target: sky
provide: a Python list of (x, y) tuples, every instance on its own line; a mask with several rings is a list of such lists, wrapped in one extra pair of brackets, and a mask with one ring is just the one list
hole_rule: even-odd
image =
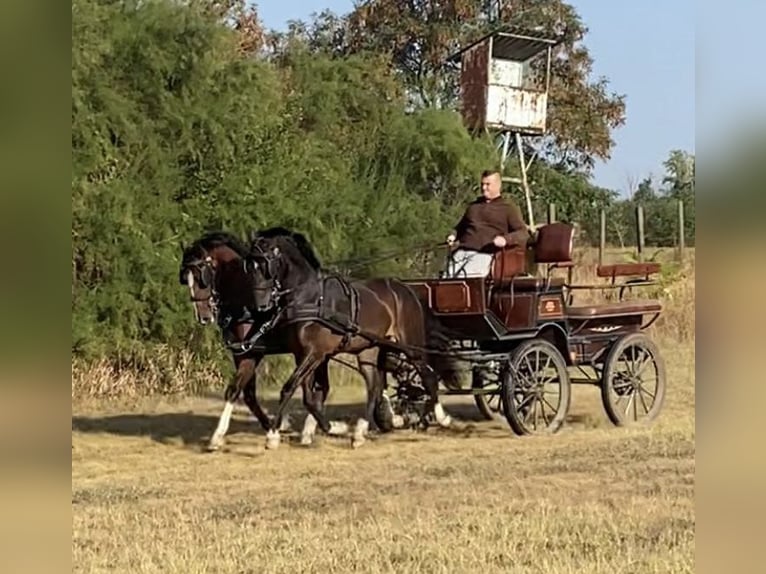
[[(635, 183), (648, 176), (662, 177), (662, 163), (673, 148), (695, 153), (695, 8), (693, 0), (571, 0), (589, 29), (585, 42), (594, 61), (592, 78), (608, 77), (611, 91), (626, 95), (626, 123), (612, 133), (615, 143), (610, 160), (597, 164), (593, 174), (595, 184), (625, 193), (631, 180)], [(290, 19), (308, 20), (312, 13), (328, 9), (342, 15), (352, 8), (352, 0), (259, 0), (258, 5), (260, 16), (267, 28), (283, 29)], [(716, 14), (710, 12), (709, 23), (715, 23)]]

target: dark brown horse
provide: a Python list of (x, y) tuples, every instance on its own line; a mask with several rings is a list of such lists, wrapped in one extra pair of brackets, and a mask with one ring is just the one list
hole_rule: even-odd
[[(208, 444), (209, 450), (216, 450), (223, 444), (235, 403), (241, 395), (244, 401), (265, 431), (271, 430), (272, 421), (258, 402), (256, 394), (256, 368), (267, 354), (286, 353), (280, 328), (271, 328), (270, 322), (276, 317), (273, 311), (257, 312), (255, 306), (252, 277), (244, 271), (243, 263), (247, 250), (235, 236), (224, 232), (213, 232), (205, 235), (183, 250), (179, 277), (181, 284), (188, 287), (197, 320), (204, 325), (219, 324), (225, 339), (230, 343), (236, 371), (234, 378), (225, 391), (225, 405), (216, 428)], [(314, 383), (308, 395), (304, 394), (304, 403), (309, 400), (324, 400), (329, 389), (328, 364), (324, 363), (316, 370)], [(303, 443), (311, 443), (315, 424), (310, 414), (306, 421)], [(334, 435), (344, 433), (346, 429), (339, 422), (331, 424)]]
[(243, 269), (243, 258), (248, 251), (237, 238), (230, 234), (222, 232), (213, 232), (205, 235), (183, 250), (179, 281), (188, 287), (197, 320), (204, 325), (219, 323), (225, 338), (233, 345), (232, 354), (236, 370), (234, 378), (225, 391), (225, 406), (216, 429), (209, 442), (209, 449), (214, 450), (221, 446), (229, 425), (234, 404), (240, 395), (266, 432), (271, 429), (271, 420), (258, 402), (256, 396), (256, 368), (264, 356), (270, 342), (274, 344), (277, 333), (273, 331), (268, 337), (258, 341), (250, 348), (236, 348), (236, 344), (248, 341), (272, 318), (274, 314), (254, 312), (253, 287), (250, 276)]
[[(358, 420), (352, 441), (353, 446), (361, 445), (382, 400), (386, 354), (403, 353), (418, 373), (428, 396), (426, 411), (431, 412), (440, 426), (450, 425), (450, 418), (444, 411), (438, 396), (438, 376), (450, 380), (455, 374), (442, 360), (433, 362), (434, 366), (444, 365), (445, 370), (437, 374), (431, 366), (425, 349), (433, 339), (428, 333), (435, 328), (433, 320), (416, 295), (407, 285), (397, 280), (380, 278), (350, 282), (324, 272), (312, 248), (302, 235), (282, 228), (275, 228), (258, 233), (252, 240), (248, 266), (255, 280), (254, 300), (260, 312), (275, 312), (279, 318), (276, 324), (285, 337), (286, 347), (296, 360), (296, 368), (282, 389), (279, 408), (267, 434), (267, 448), (275, 448), (279, 443), (279, 426), (289, 400), (299, 386), (303, 389), (306, 407), (323, 432), (330, 434), (333, 429), (322, 410), (327, 389), (317, 392), (312, 382), (318, 369), (339, 353), (355, 354), (367, 386), (367, 404), (364, 416)], [(304, 429), (304, 434), (311, 434), (314, 429)]]

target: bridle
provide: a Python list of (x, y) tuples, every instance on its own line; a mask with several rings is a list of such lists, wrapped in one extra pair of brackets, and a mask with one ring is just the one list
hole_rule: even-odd
[[(258, 281), (254, 281), (254, 285), (253, 290), (257, 292), (270, 291), (269, 304), (264, 306), (258, 305), (256, 311), (265, 312), (274, 309), (280, 310), (283, 305), (283, 297), (292, 291), (291, 289), (283, 289), (279, 279), (280, 273), (280, 264), (282, 256), (278, 247), (267, 249), (256, 243), (251, 248), (257, 252), (251, 254), (245, 259), (244, 264), (245, 271), (249, 272), (248, 265), (252, 266), (253, 273), (256, 269), (261, 269), (264, 276), (271, 282), (271, 286), (259, 286)], [(259, 263), (259, 259), (263, 264)]]
[[(192, 272), (193, 280), (197, 282), (200, 289), (204, 290), (209, 288), (209, 295), (205, 297), (194, 296), (194, 289), (190, 294), (190, 300), (195, 303), (206, 301), (217, 319), (220, 299), (219, 294), (215, 287), (215, 269), (212, 257), (207, 256), (203, 259), (199, 259), (186, 263), (181, 269), (179, 278), (181, 285), (188, 285), (188, 273)], [(197, 275), (193, 274), (193, 270), (197, 270)]]

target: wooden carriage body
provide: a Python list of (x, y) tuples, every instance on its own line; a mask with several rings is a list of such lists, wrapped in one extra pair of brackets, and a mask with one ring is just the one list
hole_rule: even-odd
[[(601, 286), (571, 285), (573, 227), (562, 223), (555, 223), (539, 228), (535, 242), (526, 249), (504, 249), (495, 254), (488, 277), (410, 279), (405, 281), (451, 332), (484, 347), (512, 347), (523, 340), (538, 337), (547, 339), (557, 347), (569, 365), (598, 362), (614, 341), (626, 335), (643, 330), (657, 318), (663, 309), (657, 300), (622, 300), (600, 304), (572, 305), (573, 291)], [(644, 269), (645, 264), (626, 264), (599, 267), (597, 275), (614, 279), (619, 276), (646, 275), (645, 283), (649, 283), (648, 275), (659, 270), (654, 267)], [(547, 268), (542, 276), (530, 276), (524, 272), (530, 259), (534, 264)], [(552, 276), (556, 268), (569, 271), (567, 278)]]

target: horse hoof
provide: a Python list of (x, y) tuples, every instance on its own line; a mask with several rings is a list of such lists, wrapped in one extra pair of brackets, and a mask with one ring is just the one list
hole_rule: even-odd
[(273, 450), (278, 449), (280, 442), (280, 437), (278, 432), (268, 431), (266, 439), (266, 449)]
[(439, 426), (443, 428), (446, 428), (450, 426), (452, 422), (451, 416), (447, 415), (440, 421), (438, 421)]
[(392, 421), (392, 425), (394, 429), (401, 429), (405, 428), (406, 424), (407, 424), (403, 416), (396, 414), (398, 415), (393, 415)]
[(221, 439), (211, 439), (209, 443), (206, 446), (206, 450), (209, 452), (213, 452), (218, 451), (223, 444), (223, 440)]
[(357, 449), (361, 447), (366, 441), (364, 438), (356, 437), (355, 436), (352, 440), (351, 445), (352, 449)]
[(312, 446), (314, 437), (310, 435), (302, 435), (300, 440), (300, 444), (303, 446)]

